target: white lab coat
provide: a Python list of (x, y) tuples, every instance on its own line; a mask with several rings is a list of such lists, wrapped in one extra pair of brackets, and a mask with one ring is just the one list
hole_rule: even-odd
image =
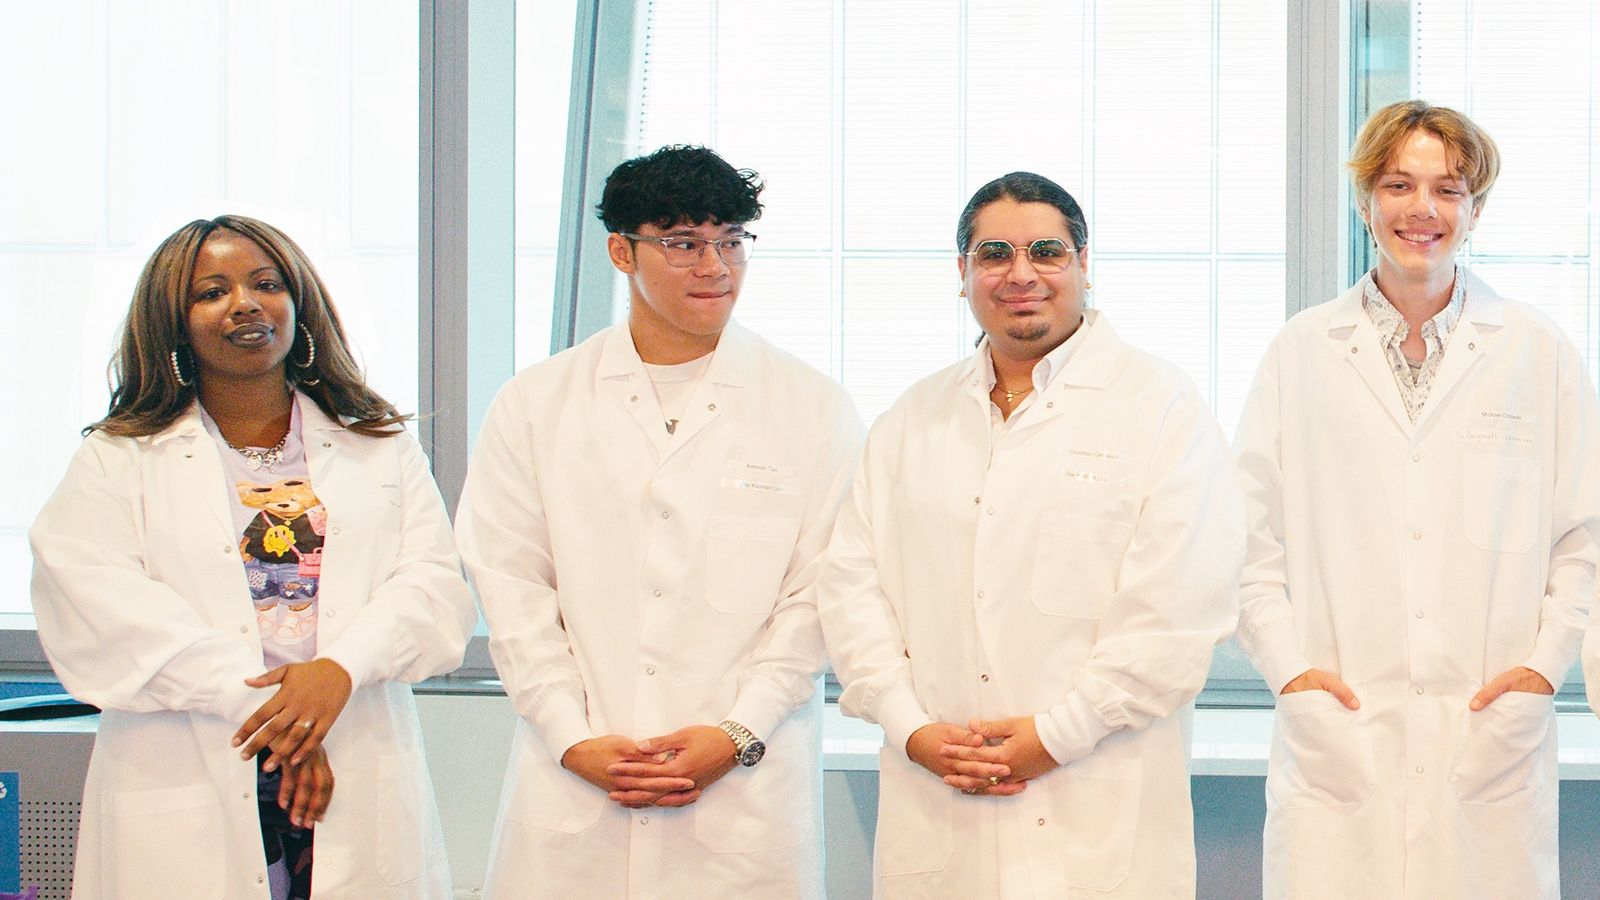
[[(851, 499), (840, 514), (818, 594), (822, 621), (847, 713), (883, 724), (875, 884), (879, 898), (1001, 897), (996, 869), (1020, 847), (1030, 889), (1007, 896), (1124, 898), (1193, 897), (1195, 869), (1188, 773), (1188, 704), (1204, 684), (1214, 646), (1230, 634), (1236, 619), (1235, 594), (1244, 548), (1244, 517), (1224, 438), (1200, 394), (1175, 368), (1121, 342), (1103, 315), (1090, 311), (1083, 342), (1001, 438), (990, 462), (990, 414), (980, 346), (972, 358), (916, 383), (874, 426)], [(905, 741), (921, 725), (1039, 714), (1058, 722), (1071, 753), (1016, 797), (965, 796), (907, 758)]]
[[(489, 622), (491, 654), (518, 716), (485, 889), (485, 897), (816, 897), (822, 894), (817, 674), (824, 659), (814, 600), (815, 569), (859, 453), (861, 423), (842, 387), (735, 324), (730, 324), (672, 436), (626, 325), (616, 326), (519, 374), (500, 391), (478, 437), (457, 521), (459, 546)], [(687, 808), (627, 810), (559, 764), (564, 751), (584, 739), (614, 733), (640, 739), (726, 719), (743, 724), (767, 742), (766, 758), (752, 768), (736, 767)]]
[(1528, 666), (1559, 687), (1574, 659), (1595, 582), (1600, 499), (1597, 399), (1575, 348), (1555, 325), (1531, 308), (1503, 298), (1469, 273), (1464, 308), (1417, 423), (1410, 423), (1376, 331), (1361, 306), (1359, 287), (1291, 319), (1266, 353), (1236, 438), (1251, 526), (1239, 638), (1274, 692), (1312, 666), (1339, 674), (1358, 694), (1362, 709), (1351, 713), (1322, 691), (1279, 696), (1269, 771), (1263, 856), (1268, 898), (1554, 898), (1558, 896), (1556, 734), (1550, 697), (1515, 692), (1472, 714), (1467, 702), (1486, 681), (1515, 666)]
[[(40, 641), (62, 683), (75, 697), (103, 708), (84, 793), (74, 878), (75, 900), (199, 897), (264, 900), (269, 897), (256, 796), (256, 765), (229, 745), (234, 732), (277, 688), (251, 689), (242, 681), (265, 670), (258, 628), (239, 553), (230, 494), (217, 444), (202, 426), (197, 404), (165, 431), (135, 440), (90, 434), (29, 533), (35, 558), (32, 593)], [(449, 897), (449, 873), (409, 685), (458, 666), (475, 617), (451, 539), (448, 518), (420, 447), (410, 435), (372, 439), (344, 429), (301, 395), (302, 431), (312, 483), (329, 514), (319, 596), (318, 651), (347, 669), (356, 689), (324, 743), (336, 783), (325, 820), (316, 826), (315, 897), (371, 900)]]

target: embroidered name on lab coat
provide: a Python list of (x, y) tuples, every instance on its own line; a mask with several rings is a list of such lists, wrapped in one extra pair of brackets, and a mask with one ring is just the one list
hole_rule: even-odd
[(719, 482), (721, 487), (745, 490), (754, 490), (777, 494), (787, 493), (790, 489), (782, 477), (786, 474), (783, 467), (773, 464), (748, 462), (734, 460), (725, 464), (724, 473)]

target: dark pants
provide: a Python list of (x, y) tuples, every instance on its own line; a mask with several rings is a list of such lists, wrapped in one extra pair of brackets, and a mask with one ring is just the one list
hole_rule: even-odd
[(263, 750), (258, 756), (258, 799), (259, 815), (266, 861), (269, 867), (286, 857), (286, 864), (290, 879), (289, 900), (309, 900), (311, 894), (313, 849), (313, 830), (295, 827), (290, 821), (289, 812), (279, 807), (277, 801), (282, 779), (282, 769), (267, 774), (260, 769), (270, 755), (270, 750)]

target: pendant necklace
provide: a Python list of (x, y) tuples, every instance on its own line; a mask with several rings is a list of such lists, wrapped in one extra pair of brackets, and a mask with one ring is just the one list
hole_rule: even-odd
[(1012, 404), (1020, 397), (1025, 395), (1033, 390), (1033, 385), (1031, 384), (1021, 389), (1014, 391), (1005, 389), (998, 381), (995, 386), (995, 390), (1004, 395), (1005, 401), (1008, 405)]
[(287, 432), (275, 446), (269, 449), (262, 449), (250, 447), (244, 447), (228, 442), (228, 446), (237, 452), (244, 458), (246, 466), (254, 472), (264, 468), (271, 472), (274, 466), (282, 462), (284, 449), (288, 436)]

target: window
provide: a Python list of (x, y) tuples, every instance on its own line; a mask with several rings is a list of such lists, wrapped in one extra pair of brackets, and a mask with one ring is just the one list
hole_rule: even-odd
[(568, 297), (556, 298), (557, 250), (567, 151), (566, 133), (568, 120), (576, 2), (525, 2), (518, 2), (516, 29), (516, 233), (515, 268), (516, 290), (514, 356), (517, 370), (549, 354), (553, 302), (570, 303)]
[(1414, 0), (1411, 68), (1416, 97), (1466, 112), (1492, 135), (1502, 153), (1502, 173), (1485, 204), (1479, 224), (1466, 248), (1465, 263), (1504, 295), (1531, 303), (1562, 326), (1589, 362), (1591, 379), (1600, 360), (1600, 192), (1600, 57), (1595, 48), (1600, 38), (1600, 6), (1556, 0), (1531, 0), (1513, 7), (1481, 0)]
[(635, 154), (669, 143), (703, 143), (767, 177), (760, 247), (737, 312), (739, 319), (842, 381), (870, 420), (915, 380), (968, 354), (979, 332), (957, 291), (955, 221), (972, 190), (1007, 171), (1029, 168), (1060, 182), (1082, 203), (1088, 220), (1093, 300), (1128, 341), (1179, 364), (1196, 381), (1231, 432), (1263, 347), (1282, 324), (1284, 307), (1286, 19), (1281, 2), (991, 2), (968, 0), (796, 4), (652, 0), (645, 9), (633, 94), (638, 112), (627, 138)]

